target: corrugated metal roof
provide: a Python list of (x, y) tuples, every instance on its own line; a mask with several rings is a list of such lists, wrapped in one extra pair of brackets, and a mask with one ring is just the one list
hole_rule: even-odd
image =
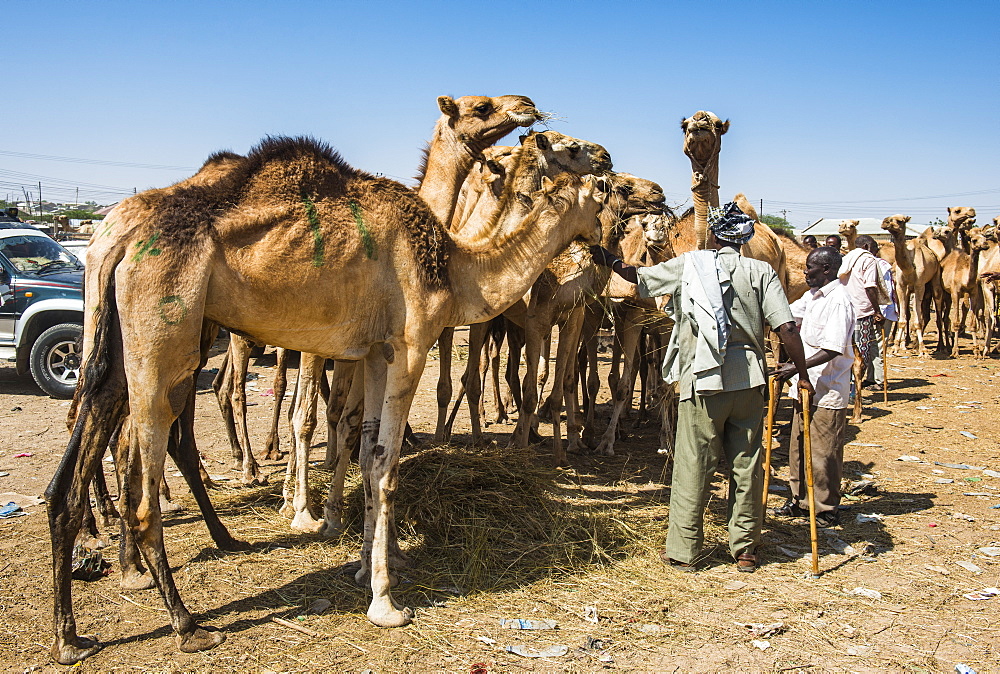
[[(834, 234), (839, 234), (839, 225), (845, 219), (857, 219), (859, 223), (856, 230), (859, 235), (866, 234), (879, 239), (889, 239), (888, 233), (881, 228), (882, 219), (874, 218), (824, 218), (795, 233), (800, 237), (810, 234), (820, 238)], [(925, 223), (916, 223), (911, 221), (907, 224), (906, 237), (911, 238), (918, 236), (932, 225)]]

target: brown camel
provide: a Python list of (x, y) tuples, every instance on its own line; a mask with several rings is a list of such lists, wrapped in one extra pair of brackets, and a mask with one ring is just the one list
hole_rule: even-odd
[(860, 224), (859, 220), (842, 220), (838, 228), (838, 233), (845, 240), (846, 248), (849, 251), (855, 248), (855, 241), (858, 235), (857, 230), (857, 225)]
[(681, 120), (681, 128), (684, 134), (683, 152), (690, 158), (692, 170), (692, 179), (691, 188), (694, 206), (694, 221), (695, 249), (704, 249), (707, 242), (707, 219), (708, 207), (719, 207), (718, 189), (719, 159), (721, 151), (721, 138), (729, 129), (729, 120), (723, 121), (712, 112), (698, 111), (692, 117)]
[(968, 241), (971, 253), (966, 253), (962, 248), (959, 239), (960, 231), (951, 227), (941, 227), (936, 230), (935, 235), (944, 245), (946, 253), (941, 263), (941, 280), (946, 299), (942, 311), (947, 320), (940, 339), (945, 340), (947, 334), (951, 332), (951, 356), (957, 358), (960, 352), (959, 335), (969, 313), (971, 313), (973, 324), (970, 329), (973, 343), (973, 354), (978, 353), (977, 338), (982, 307), (979, 292), (979, 275), (981, 254), (989, 248), (989, 241), (980, 228), (970, 228), (961, 233), (964, 239)]
[(982, 253), (980, 264), (980, 285), (983, 298), (983, 314), (985, 329), (983, 348), (980, 355), (983, 359), (992, 356), (992, 339), (997, 326), (998, 294), (1000, 287), (1000, 247), (997, 242), (997, 233), (1000, 228), (1000, 215), (993, 219), (993, 226), (984, 229), (983, 233), (988, 242), (988, 249)]
[[(472, 166), (487, 148), (519, 126), (527, 126), (544, 117), (529, 99), (522, 96), (481, 97), (469, 96), (453, 99), (444, 95), (437, 100), (442, 114), (437, 121), (420, 167), (418, 194), (427, 204), (440, 222), (447, 223), (452, 217), (460, 187)], [(283, 489), (285, 501), (282, 511), (290, 514), (292, 529), (311, 532), (321, 529), (330, 536), (337, 529), (310, 511), (308, 493), (308, 452), (316, 422), (316, 384), (325, 384), (322, 357), (313, 354), (302, 357), (291, 410), (292, 446), (288, 461)], [(335, 477), (342, 481), (347, 469), (346, 456), (341, 463), (340, 457), (352, 445), (352, 431), (358, 427), (350, 421), (360, 419), (363, 401), (363, 378), (353, 398), (349, 394), (356, 369), (351, 362), (342, 362), (334, 369), (332, 385), (327, 393), (327, 440), (326, 465), (336, 462)], [(450, 363), (451, 328), (447, 328), (441, 338), (442, 364), (446, 353)], [(451, 382), (450, 378), (441, 382), (450, 398)], [(345, 409), (348, 399), (355, 406)]]
[[(601, 234), (596, 218), (607, 188), (602, 180), (562, 176), (528, 197), (532, 209), (515, 223), (497, 218), (500, 235), (488, 249), (472, 249), (448, 234), (416, 194), (402, 185), (351, 168), (331, 148), (308, 139), (266, 138), (234, 171), (215, 184), (150, 190), (122, 202), (109, 217), (116, 235), (108, 245), (90, 249), (84, 350), (86, 355), (78, 419), (65, 456), (47, 492), (54, 561), (56, 635), (51, 654), (60, 664), (76, 663), (101, 648), (95, 640), (77, 635), (71, 604), (70, 553), (83, 510), (81, 504), (111, 430), (119, 426), (127, 402), (131, 426), (122, 506), (164, 598), (179, 648), (188, 653), (221, 644), (223, 634), (202, 629), (181, 602), (166, 560), (158, 497), (169, 427), (189, 402), (200, 357), (202, 325), (207, 320), (267, 343), (365, 363), (366, 394), (362, 441), (362, 463), (367, 504), (361, 575), (370, 575), (373, 598), (367, 617), (380, 627), (409, 623), (413, 612), (392, 601), (388, 565), (388, 519), (395, 490), (403, 426), (428, 350), (444, 326), (478, 322), (497, 314), (526, 292), (532, 280), (567, 243), (578, 236), (596, 244)], [(278, 279), (272, 274), (277, 260), (297, 272)], [(358, 306), (371, 308), (366, 321), (357, 321)]]
[(963, 251), (967, 254), (971, 254), (971, 239), (970, 230), (974, 227), (976, 220), (976, 212), (974, 208), (970, 207), (949, 207), (947, 224), (948, 228), (955, 232), (956, 240)]
[[(908, 243), (905, 238), (906, 226), (911, 217), (903, 215), (895, 215), (883, 219), (882, 228), (890, 234), (893, 246), (894, 274), (896, 281), (896, 291), (900, 315), (894, 343), (894, 353), (898, 353), (912, 342), (913, 312), (916, 311), (916, 335), (918, 356), (924, 357), (928, 356), (924, 343), (925, 318), (920, 308), (929, 289), (936, 308), (939, 336), (944, 334), (941, 314), (942, 294), (940, 275), (940, 265), (935, 254), (917, 238)], [(911, 295), (915, 300), (915, 306), (911, 306)], [(940, 343), (944, 337), (938, 337)]]

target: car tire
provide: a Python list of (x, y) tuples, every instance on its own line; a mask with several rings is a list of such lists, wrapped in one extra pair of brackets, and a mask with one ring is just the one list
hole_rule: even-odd
[(82, 325), (73, 323), (66, 323), (53, 326), (43, 332), (32, 345), (29, 358), (30, 370), (35, 381), (44, 392), (57, 399), (68, 399), (73, 397), (80, 374), (82, 355)]

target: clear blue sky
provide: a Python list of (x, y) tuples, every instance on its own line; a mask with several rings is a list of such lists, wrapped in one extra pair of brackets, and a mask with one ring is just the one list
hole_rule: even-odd
[[(407, 180), (415, 173), (420, 151), (438, 115), (437, 95), (524, 94), (560, 118), (551, 128), (607, 146), (617, 169), (658, 181), (677, 205), (689, 198), (690, 165), (682, 153), (679, 120), (702, 108), (733, 122), (723, 144), (720, 179), (724, 199), (741, 190), (772, 214), (783, 209), (796, 227), (820, 217), (881, 217), (902, 211), (919, 223), (944, 214), (948, 205), (975, 206), (982, 222), (1000, 213), (1000, 50), (997, 45), (999, 2), (631, 2), (310, 2), (208, 1), (58, 2), (41, 0), (3, 5), (5, 98), (0, 135), (0, 198), (42, 180), (43, 198), (72, 202), (78, 185), (81, 197), (109, 204), (117, 191), (166, 185), (186, 176), (216, 149), (244, 152), (266, 134), (310, 134), (332, 143), (355, 166)], [(185, 168), (155, 169), (25, 158), (16, 153)]]

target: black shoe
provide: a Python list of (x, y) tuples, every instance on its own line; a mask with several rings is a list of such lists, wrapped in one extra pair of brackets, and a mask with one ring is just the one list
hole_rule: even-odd
[(827, 527), (839, 526), (840, 522), (840, 515), (838, 511), (825, 511), (817, 514), (816, 517), (817, 525)]
[(808, 510), (802, 508), (792, 500), (790, 498), (784, 505), (771, 511), (773, 516), (782, 517), (808, 517)]

